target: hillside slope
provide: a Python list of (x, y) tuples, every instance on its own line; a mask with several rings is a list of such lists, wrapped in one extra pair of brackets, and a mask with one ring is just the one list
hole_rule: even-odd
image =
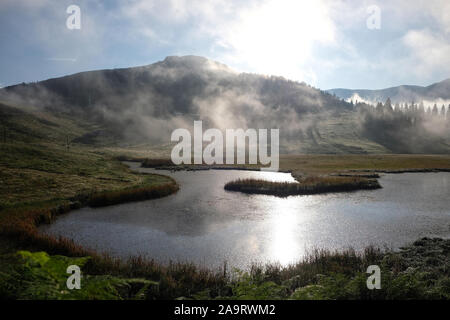
[[(139, 144), (158, 145), (170, 143), (170, 133), (178, 127), (191, 129), (194, 120), (203, 120), (204, 128), (213, 127), (221, 129), (232, 128), (279, 128), (282, 146), (286, 152), (327, 152), (322, 148), (314, 148), (315, 140), (310, 133), (323, 119), (351, 110), (351, 105), (306, 84), (290, 81), (284, 78), (238, 73), (222, 64), (200, 57), (189, 56), (185, 57), (169, 57), (162, 61), (144, 67), (86, 72), (36, 83), (15, 85), (0, 90), (0, 99), (10, 104), (32, 106), (42, 112), (71, 119), (80, 124), (87, 123), (91, 124), (90, 130), (74, 138), (76, 143), (108, 145), (132, 145)], [(331, 152), (347, 152), (346, 148), (342, 149), (334, 148)]]
[[(0, 89), (0, 100), (3, 104), (2, 111), (12, 115), (3, 118), (0, 124), (21, 140), (31, 139), (52, 140), (56, 139), (63, 144), (68, 140), (74, 144), (115, 148), (144, 148), (148, 150), (157, 150), (159, 154), (169, 155), (171, 147), (170, 139), (172, 131), (178, 128), (192, 129), (194, 120), (203, 120), (203, 130), (209, 128), (230, 129), (237, 128), (278, 128), (280, 132), (280, 152), (293, 154), (304, 153), (388, 153), (397, 151), (387, 141), (374, 138), (364, 130), (364, 120), (354, 106), (328, 93), (307, 85), (282, 78), (236, 72), (224, 65), (201, 57), (186, 56), (182, 57), (168, 57), (164, 60), (147, 66), (122, 69), (91, 71), (29, 84), (21, 84)], [(444, 142), (440, 153), (447, 153), (449, 149)], [(410, 149), (414, 152), (428, 152), (424, 149)], [(410, 152), (408, 147), (401, 152)]]

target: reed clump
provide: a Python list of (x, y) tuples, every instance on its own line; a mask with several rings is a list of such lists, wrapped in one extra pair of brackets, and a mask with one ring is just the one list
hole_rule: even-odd
[(297, 182), (276, 182), (259, 179), (240, 179), (226, 183), (223, 189), (230, 191), (236, 191), (251, 194), (261, 194), (272, 195), (281, 197), (285, 197), (293, 195), (306, 195), (335, 192), (346, 192), (358, 190), (377, 189), (381, 187), (376, 179), (369, 179), (361, 177), (349, 176), (350, 177), (328, 176), (303, 177)]

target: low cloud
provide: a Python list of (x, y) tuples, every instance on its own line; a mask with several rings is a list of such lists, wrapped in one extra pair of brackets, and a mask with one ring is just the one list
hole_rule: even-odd
[(449, 35), (437, 34), (427, 29), (422, 30), (411, 30), (404, 36), (402, 40), (405, 46), (409, 49), (410, 55), (410, 64), (414, 66), (410, 71), (421, 77), (427, 78), (431, 74), (438, 72), (450, 73), (450, 48)]

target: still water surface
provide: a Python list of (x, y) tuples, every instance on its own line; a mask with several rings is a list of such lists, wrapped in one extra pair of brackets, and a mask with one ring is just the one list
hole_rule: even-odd
[(133, 169), (169, 175), (176, 179), (180, 186), (179, 192), (166, 198), (101, 208), (83, 208), (62, 216), (52, 224), (41, 228), (43, 232), (67, 237), (84, 246), (121, 257), (140, 254), (163, 262), (173, 261), (194, 262), (203, 266), (214, 267), (222, 265), (225, 260), (232, 266), (245, 268), (252, 262), (278, 262), (286, 264), (296, 261), (313, 248), (341, 249), (351, 247), (359, 250), (370, 244), (397, 248), (424, 236), (450, 237), (450, 173), (412, 173), (383, 175), (380, 180), (383, 189), (376, 190), (283, 198), (263, 195), (248, 195), (226, 191), (222, 188), (226, 182), (239, 178), (262, 178), (277, 181), (295, 181), (290, 174), (232, 170), (186, 171), (173, 172), (139, 168), (137, 163), (128, 163)]

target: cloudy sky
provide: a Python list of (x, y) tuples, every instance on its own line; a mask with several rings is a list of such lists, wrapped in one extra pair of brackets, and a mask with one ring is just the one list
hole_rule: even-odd
[[(292, 79), (306, 82), (323, 89), (340, 87), (376, 89), (403, 84), (427, 85), (450, 77), (450, 0), (407, 0), (365, 1), (313, 0), (155, 0), (0, 0), (0, 86), (45, 79), (87, 70), (126, 67), (149, 64), (161, 60), (170, 55), (198, 55), (222, 62), (239, 71), (279, 75)], [(81, 29), (67, 29), (66, 22), (70, 15), (66, 12), (69, 5), (78, 5), (81, 11)]]

